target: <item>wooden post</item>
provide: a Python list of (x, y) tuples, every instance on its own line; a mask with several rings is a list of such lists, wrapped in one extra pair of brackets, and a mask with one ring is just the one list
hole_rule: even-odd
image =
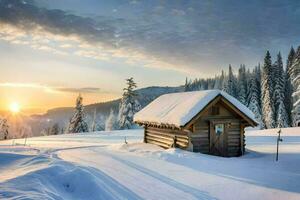
[(244, 145), (244, 136), (245, 134), (244, 129), (245, 127), (242, 123), (240, 126), (241, 131), (240, 129), (241, 134), (240, 137), (240, 141), (241, 155), (244, 155), (244, 150), (245, 152)]
[(278, 132), (277, 143), (277, 148), (276, 157), (276, 161), (278, 161), (279, 147), (279, 142), (282, 142), (282, 139), (280, 138), (281, 130), (280, 128)]
[(173, 147), (176, 148), (176, 144), (177, 140), (176, 134), (173, 139)]
[(147, 143), (146, 136), (146, 132), (147, 126), (144, 126), (144, 135), (143, 142), (146, 143)]

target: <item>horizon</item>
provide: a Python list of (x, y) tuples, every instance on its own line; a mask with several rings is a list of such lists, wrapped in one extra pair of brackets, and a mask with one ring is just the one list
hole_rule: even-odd
[[(154, 86), (176, 86), (183, 85), (186, 77), (191, 78), (208, 78), (220, 74), (222, 70), (227, 70), (230, 63), (233, 67), (236, 74), (240, 63), (251, 69), (263, 61), (266, 51), (270, 50), (273, 60), (278, 52), (282, 53), (284, 64), (291, 46), (297, 47), (300, 43), (300, 28), (298, 20), (300, 16), (300, 1), (279, 1), (262, 2), (257, 0), (250, 2), (229, 1), (223, 2), (201, 1), (178, 1), (174, 3), (155, 1), (103, 1), (89, 0), (84, 2), (77, 0), (43, 0), (39, 1), (29, 0), (0, 0), (0, 110), (10, 110), (9, 106), (13, 103), (17, 103), (21, 111), (32, 114), (44, 113), (50, 109), (61, 107), (74, 107), (76, 97), (80, 92), (83, 96), (85, 105), (110, 101), (121, 97), (126, 78), (133, 77), (139, 88)], [(269, 16), (270, 11), (275, 15)]]

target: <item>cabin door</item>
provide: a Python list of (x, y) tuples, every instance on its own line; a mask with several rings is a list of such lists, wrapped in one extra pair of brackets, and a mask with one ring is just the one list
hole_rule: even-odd
[(227, 150), (226, 139), (227, 135), (226, 128), (226, 123), (222, 122), (218, 122), (212, 121), (210, 124), (210, 154), (220, 156), (226, 156), (227, 154)]

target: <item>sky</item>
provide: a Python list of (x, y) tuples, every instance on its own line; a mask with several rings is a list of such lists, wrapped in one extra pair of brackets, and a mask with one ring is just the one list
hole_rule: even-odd
[(230, 64), (236, 69), (241, 63), (251, 68), (262, 61), (266, 50), (270, 50), (274, 57), (280, 50), (284, 59), (291, 46), (297, 47), (300, 43), (300, 0), (278, 0), (268, 1), (254, 0), (250, 1), (232, 0), (223, 1), (205, 0), (153, 0), (149, 1), (129, 0), (37, 0), (0, 0), (0, 110), (8, 109), (12, 102), (18, 102), (22, 109), (32, 113), (43, 112), (51, 108), (74, 105), (74, 100), (79, 93), (83, 95), (85, 104), (107, 101), (121, 97), (125, 79), (133, 76), (139, 87), (156, 86), (177, 86), (183, 84), (186, 77), (193, 78), (212, 77)]

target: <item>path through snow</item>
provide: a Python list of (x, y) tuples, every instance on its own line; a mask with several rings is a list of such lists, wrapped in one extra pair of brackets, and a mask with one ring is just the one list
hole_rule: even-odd
[[(276, 163), (274, 159), (274, 154), (276, 135), (272, 132), (247, 132), (247, 146), (250, 152), (245, 156), (237, 158), (224, 158), (187, 152), (176, 149), (165, 150), (153, 145), (138, 143), (142, 138), (142, 131), (120, 131), (108, 133), (51, 136), (49, 137), (30, 138), (26, 147), (8, 145), (12, 141), (0, 142), (0, 198), (15, 199), (202, 199), (206, 200), (213, 199), (300, 199), (300, 133), (291, 133), (296, 130), (292, 129), (283, 134), (284, 141), (281, 145), (280, 161)], [(123, 143), (126, 135), (129, 146)], [(17, 144), (23, 141), (17, 139)]]

